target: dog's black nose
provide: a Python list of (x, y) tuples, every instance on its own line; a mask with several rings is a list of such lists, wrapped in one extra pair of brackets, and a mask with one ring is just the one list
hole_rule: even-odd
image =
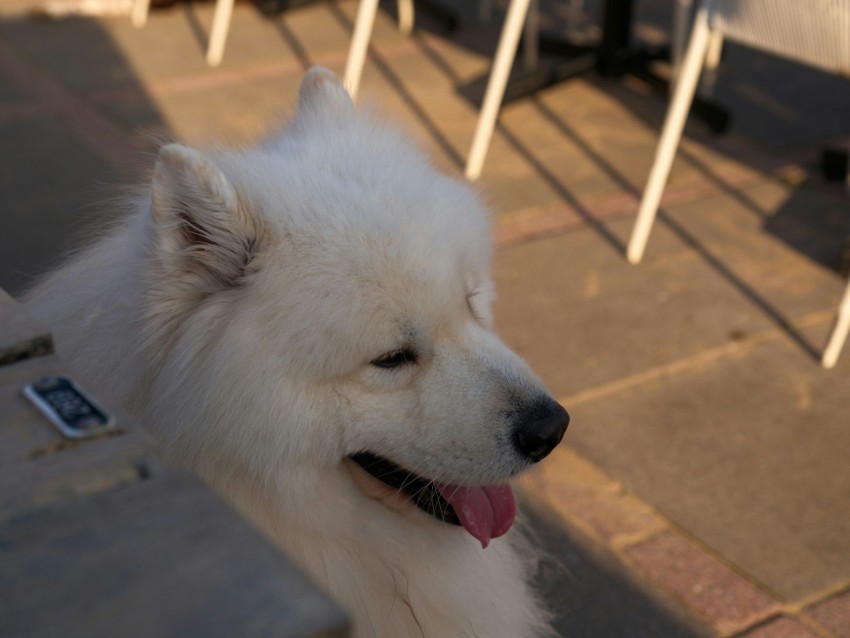
[(556, 402), (548, 397), (529, 404), (516, 414), (514, 425), (514, 443), (517, 450), (524, 456), (535, 463), (547, 456), (560, 442), (568, 426), (570, 418), (566, 410)]

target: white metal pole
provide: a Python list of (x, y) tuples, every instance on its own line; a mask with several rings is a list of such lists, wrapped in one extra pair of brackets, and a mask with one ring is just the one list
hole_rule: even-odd
[(528, 11), (530, 0), (512, 0), (505, 21), (475, 132), (468, 159), (465, 174), (468, 179), (475, 180), (480, 176), (494, 128), (518, 45), (523, 25)]
[(627, 251), (627, 258), (630, 263), (635, 264), (641, 261), (646, 245), (669, 174), (693, 98), (702, 65), (704, 61), (710, 32), (709, 28), (707, 3), (703, 3), (698, 10), (690, 41), (670, 107), (667, 113), (656, 155), (647, 183)]
[(234, 0), (217, 0), (210, 37), (206, 58), (208, 64), (212, 66), (218, 66), (222, 60), (233, 9)]
[(356, 100), (369, 42), (376, 17), (379, 0), (361, 0), (359, 5), (344, 75), (344, 83), (352, 98)]
[(829, 369), (833, 368), (836, 364), (840, 353), (850, 332), (850, 282), (849, 280), (839, 307), (837, 319), (828, 343), (822, 356), (822, 363), (823, 367)]

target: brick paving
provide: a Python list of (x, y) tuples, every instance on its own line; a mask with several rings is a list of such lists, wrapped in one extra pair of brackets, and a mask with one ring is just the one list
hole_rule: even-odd
[(811, 606), (807, 610), (808, 614), (821, 625), (832, 632), (837, 636), (844, 638), (850, 637), (850, 589), (824, 601)]
[(769, 595), (743, 578), (704, 550), (672, 531), (668, 531), (626, 548), (624, 552), (627, 559), (650, 579), (683, 601), (685, 605), (707, 619), (722, 633), (728, 633), (749, 625), (777, 611), (777, 602)]
[(818, 638), (824, 635), (824, 634), (797, 619), (786, 617), (778, 617), (754, 628), (741, 635), (741, 638)]

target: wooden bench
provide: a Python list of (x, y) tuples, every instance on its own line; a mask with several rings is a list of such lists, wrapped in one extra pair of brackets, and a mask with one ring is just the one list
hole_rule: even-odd
[(68, 366), (52, 353), (51, 336), (19, 305), (0, 289), (0, 635), (11, 638), (86, 638), (335, 637), (348, 635), (345, 615), (281, 554), (197, 479), (169, 468), (158, 460), (143, 430), (121, 420), (123, 433), (77, 443), (66, 441), (21, 394), (21, 387), (46, 375), (69, 374)]

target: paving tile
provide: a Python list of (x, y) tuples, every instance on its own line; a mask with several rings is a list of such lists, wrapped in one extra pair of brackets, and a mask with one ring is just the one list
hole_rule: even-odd
[[(628, 105), (617, 100), (606, 91), (607, 85), (591, 82), (571, 82), (554, 88), (542, 94), (535, 107), (548, 124), (548, 129), (552, 131), (549, 144), (554, 160), (558, 146), (575, 147), (586, 162), (615, 183), (617, 187), (639, 192), (642, 188), (650, 168), (658, 138), (658, 129), (651, 123), (645, 122), (636, 117)], [(569, 169), (580, 160), (563, 165)], [(658, 109), (663, 112), (663, 102)]]
[(541, 463), (525, 475), (522, 485), (525, 493), (548, 508), (566, 522), (580, 525), (607, 545), (656, 532), (666, 527), (666, 523), (643, 502), (626, 492), (621, 485), (570, 449), (562, 445)]
[[(728, 195), (702, 199), (670, 209), (670, 216), (688, 241), (693, 241), (705, 257), (716, 264), (715, 268), (744, 294), (783, 319), (791, 320), (820, 309), (836, 307), (843, 287), (843, 282), (834, 272), (844, 241), (850, 234), (850, 217), (845, 196), (839, 194), (792, 188), (769, 180), (750, 188)], [(651, 238), (646, 253), (651, 256), (653, 251)]]
[(806, 613), (810, 615), (819, 623), (833, 632), (840, 638), (846, 638), (850, 637), (850, 591), (846, 591), (827, 600), (817, 604), (807, 609)]
[(771, 620), (739, 635), (739, 638), (822, 638), (822, 634), (817, 632), (799, 620), (788, 617), (780, 617)]
[[(740, 349), (730, 355), (581, 404), (572, 409), (574, 422), (567, 435), (569, 444), (706, 545), (788, 601), (795, 601), (846, 581), (850, 569), (850, 474), (845, 451), (850, 448), (850, 433), (842, 416), (850, 410), (846, 381), (850, 362), (847, 352), (834, 371), (824, 371), (793, 342), (781, 338)], [(819, 329), (818, 341), (828, 326)]]
[(736, 335), (768, 330), (772, 324), (671, 233), (661, 224), (653, 235), (654, 257), (638, 268), (628, 265), (621, 252), (624, 239), (631, 230), (632, 220), (622, 220), (598, 230), (585, 229), (504, 249), (496, 255), (495, 276), (499, 298), (496, 304), (496, 325), (509, 345), (530, 363), (558, 397), (567, 397), (727, 343)]
[(198, 3), (182, 3), (170, 8), (153, 11), (145, 28), (135, 29), (125, 17), (98, 20), (72, 19), (59, 22), (23, 20), (0, 23), (0, 33), (21, 53), (72, 89), (87, 91), (132, 87), (188, 76), (211, 76), (232, 70), (260, 64), (295, 62), (295, 54), (273, 22), (263, 19), (252, 6), (239, 3), (235, 6), (224, 59), (220, 69), (210, 68), (203, 59), (214, 5)]
[(304, 7), (286, 11), (283, 15), (291, 31), (297, 38), (308, 59), (316, 59), (331, 56), (339, 60), (344, 66), (351, 37), (351, 31), (347, 23), (339, 19), (339, 13), (335, 8), (333, 3), (318, 2)]
[[(72, 19), (64, 21), (39, 21), (24, 18), (10, 21), (0, 21), (0, 35), (18, 53), (69, 87), (77, 89), (91, 89), (106, 86), (137, 86), (137, 76), (132, 64), (122, 52), (107, 28), (108, 22), (84, 19)], [(178, 41), (184, 42), (191, 35), (188, 31), (177, 34)], [(171, 37), (163, 37), (160, 46), (171, 41)], [(151, 46), (152, 51), (156, 51), (156, 46)]]
[(463, 85), (489, 73), (498, 38), (500, 24), (489, 26), (462, 29), (447, 39), (439, 33), (420, 31), (415, 37), (418, 44), (427, 51), (430, 59), (434, 54), (449, 69), (456, 80), (455, 88), (458, 92)]
[(20, 86), (12, 79), (8, 77), (0, 69), (0, 107), (8, 103), (19, 104), (26, 102), (33, 102), (24, 86)]
[(684, 601), (687, 606), (707, 619), (722, 632), (728, 632), (767, 615), (776, 608), (776, 601), (693, 544), (674, 532), (664, 532), (650, 539), (627, 548), (626, 556), (653, 581)]
[[(296, 110), (298, 88), (301, 78), (301, 74), (288, 77), (275, 77), (242, 82), (226, 88), (212, 87), (193, 91), (171, 93), (157, 97), (155, 112), (146, 103), (131, 96), (106, 102), (100, 107), (117, 118), (127, 129), (137, 131), (139, 135), (153, 139), (177, 139), (189, 144), (204, 145), (219, 143), (237, 146), (254, 143), (291, 118)], [(239, 113), (239, 117), (230, 117), (234, 113)]]
[[(629, 188), (629, 184), (621, 182), (619, 173), (612, 175), (605, 162), (600, 163), (599, 158), (585, 143), (585, 133), (594, 126), (592, 122), (586, 127), (583, 119), (573, 118), (569, 115), (562, 116), (542, 98), (512, 104), (503, 109), (498, 134), (507, 138), (508, 142), (549, 174), (577, 204), (587, 206), (587, 200), (601, 195), (615, 193)], [(571, 103), (575, 100), (598, 105), (600, 101), (598, 92), (579, 80), (563, 88), (558, 87), (558, 94), (568, 92), (573, 95), (558, 95), (562, 101)], [(577, 135), (574, 127), (569, 122), (582, 122), (581, 134)], [(631, 126), (623, 126), (625, 136), (634, 132)], [(610, 127), (611, 121), (605, 115), (605, 124)], [(543, 97), (550, 97), (547, 92)]]
[[(788, 324), (813, 312), (831, 313), (836, 307), (844, 284), (835, 273), (806, 254), (837, 255), (843, 221), (839, 198), (766, 183), (746, 189), (736, 197), (723, 194), (673, 208), (676, 233), (663, 222), (655, 225), (643, 264), (629, 267), (621, 253), (632, 226), (631, 219), (503, 249), (497, 256), (495, 270), (500, 299), (496, 307), (496, 319), (509, 343), (525, 357), (561, 398), (638, 373), (771, 328), (788, 329)], [(761, 206), (758, 216), (740, 200), (744, 198)], [(811, 216), (811, 228), (799, 220), (804, 210)], [(695, 239), (696, 250), (686, 243)]]

